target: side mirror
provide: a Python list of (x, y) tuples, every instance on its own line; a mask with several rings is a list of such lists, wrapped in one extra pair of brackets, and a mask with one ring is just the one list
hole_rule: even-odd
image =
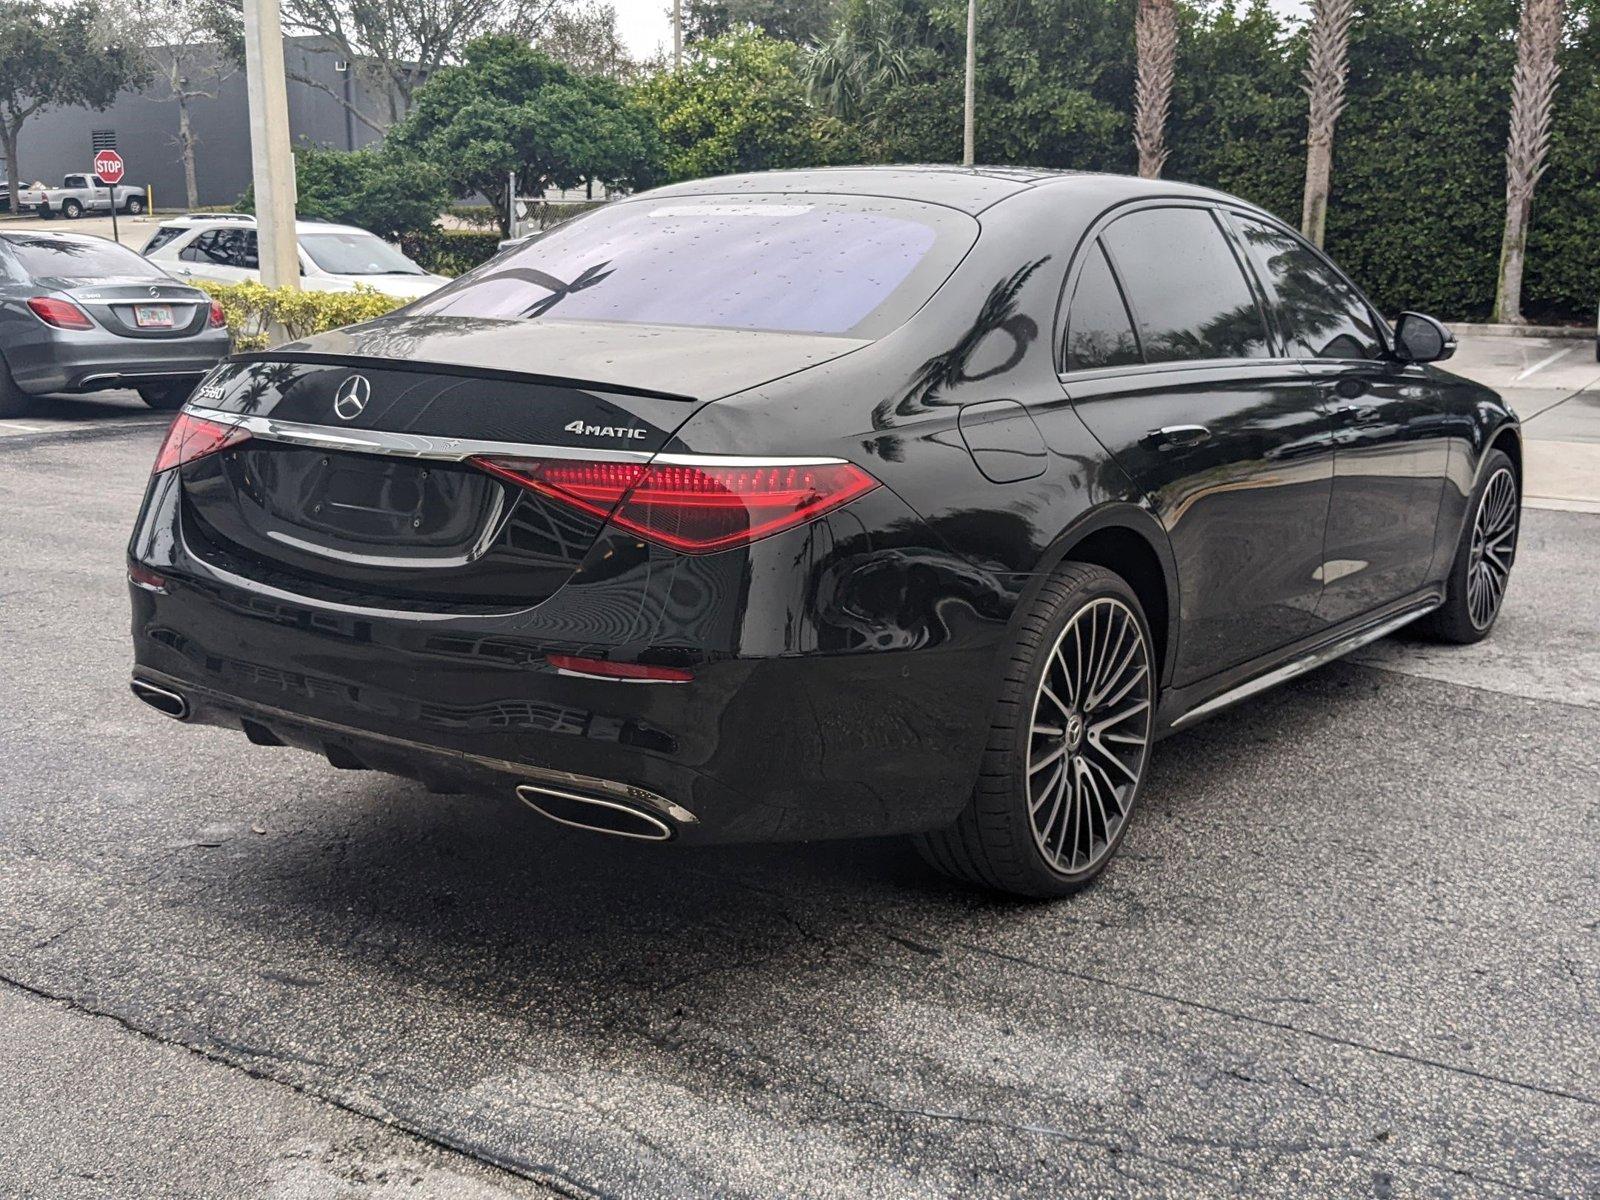
[(1394, 330), (1396, 356), (1402, 361), (1412, 363), (1426, 363), (1446, 360), (1454, 354), (1457, 344), (1454, 337), (1447, 328), (1434, 318), (1420, 313), (1407, 311), (1400, 315)]

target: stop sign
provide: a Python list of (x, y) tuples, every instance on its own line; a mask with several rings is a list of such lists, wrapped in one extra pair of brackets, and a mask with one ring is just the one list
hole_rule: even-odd
[(119, 152), (110, 149), (97, 151), (93, 161), (94, 171), (101, 182), (109, 186), (114, 186), (120, 182), (124, 174), (124, 162)]

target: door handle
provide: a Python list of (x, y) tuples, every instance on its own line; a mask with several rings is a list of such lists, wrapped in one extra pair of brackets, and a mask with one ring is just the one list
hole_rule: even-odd
[(1172, 425), (1149, 431), (1142, 440), (1162, 450), (1195, 446), (1210, 439), (1211, 433), (1207, 427), (1200, 425)]

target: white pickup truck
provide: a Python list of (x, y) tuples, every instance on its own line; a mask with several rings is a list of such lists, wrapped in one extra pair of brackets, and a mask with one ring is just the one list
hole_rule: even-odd
[(50, 217), (59, 214), (69, 219), (75, 219), (86, 212), (110, 212), (114, 192), (117, 211), (133, 214), (143, 213), (147, 203), (145, 187), (123, 184), (111, 189), (99, 183), (94, 173), (66, 174), (61, 188), (22, 188), (18, 196), (18, 204), (21, 211), (37, 211), (41, 216)]

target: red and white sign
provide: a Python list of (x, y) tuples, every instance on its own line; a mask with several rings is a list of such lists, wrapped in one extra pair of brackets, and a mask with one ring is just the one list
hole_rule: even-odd
[(101, 182), (108, 186), (115, 186), (123, 179), (125, 168), (123, 159), (118, 151), (109, 149), (96, 152), (93, 162), (94, 171)]

